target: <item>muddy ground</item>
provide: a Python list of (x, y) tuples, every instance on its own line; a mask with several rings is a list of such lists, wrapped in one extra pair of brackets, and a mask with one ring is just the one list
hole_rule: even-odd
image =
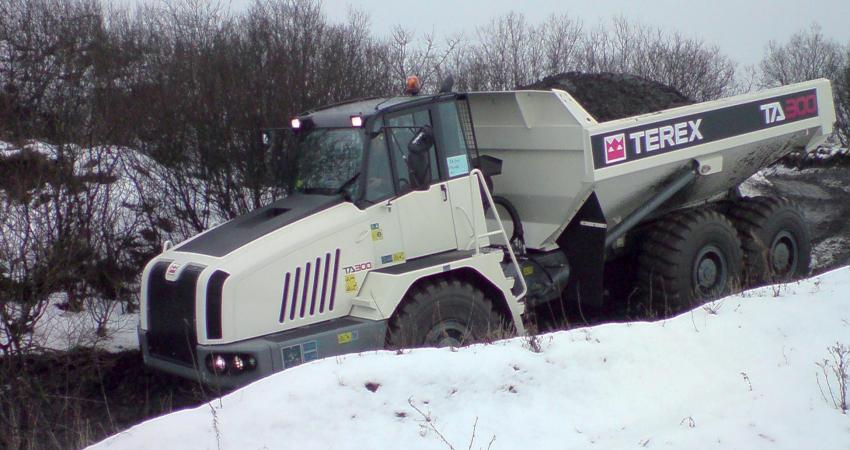
[(812, 241), (812, 273), (817, 274), (842, 266), (850, 264), (850, 167), (812, 167), (800, 170), (777, 165), (761, 172), (749, 180), (741, 187), (744, 195), (777, 195), (784, 196), (796, 201), (801, 207), (810, 226)]

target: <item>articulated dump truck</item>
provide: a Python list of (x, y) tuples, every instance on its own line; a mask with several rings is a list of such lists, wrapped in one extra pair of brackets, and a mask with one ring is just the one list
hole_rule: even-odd
[(750, 176), (790, 152), (815, 148), (832, 132), (835, 114), (829, 80), (814, 81), (601, 123), (564, 91), (471, 92), (358, 100), (306, 112), (292, 120), (291, 127), (268, 131), (268, 141), (295, 169), (288, 196), (164, 250), (144, 268), (139, 335), (145, 361), (150, 367), (224, 387), (240, 386), (274, 372), (328, 356), (378, 349), (417, 346), (455, 346), (508, 333), (522, 335), (530, 312), (553, 302), (594, 309), (634, 294), (674, 308), (696, 304), (756, 283), (788, 280), (808, 274), (810, 257), (809, 231), (798, 207), (781, 198), (741, 196), (737, 187)]

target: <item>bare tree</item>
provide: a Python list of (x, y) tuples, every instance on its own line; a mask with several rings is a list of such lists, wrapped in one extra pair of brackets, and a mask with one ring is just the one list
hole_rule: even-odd
[(383, 64), (391, 70), (389, 74), (395, 82), (391, 84), (396, 88), (393, 93), (401, 93), (399, 88), (408, 75), (417, 75), (426, 91), (432, 90), (439, 85), (441, 76), (446, 72), (445, 65), (458, 46), (461, 40), (460, 36), (453, 36), (446, 39), (444, 45), (439, 45), (433, 33), (427, 33), (420, 38), (414, 33), (397, 25), (393, 31), (389, 40), (385, 45), (387, 50), (384, 54)]
[(492, 19), (488, 25), (480, 28), (476, 31), (477, 41), (464, 53), (468, 61), (456, 71), (465, 78), (462, 84), (468, 89), (477, 90), (494, 90), (511, 89), (535, 81), (543, 71), (543, 66), (547, 64), (542, 35), (542, 31), (528, 24), (523, 14), (511, 12), (505, 15)]
[(760, 64), (761, 74), (761, 86), (766, 87), (782, 85), (824, 77), (836, 80), (845, 63), (846, 51), (839, 43), (824, 36), (819, 25), (814, 24), (807, 30), (803, 30), (796, 33), (784, 44), (774, 41), (768, 43), (764, 56)]
[(845, 148), (850, 146), (850, 45), (848, 45), (847, 55), (843, 71), (835, 82), (836, 100), (837, 126), (838, 132), (836, 133), (839, 138), (841, 143)]
[(476, 40), (460, 49), (452, 57), (451, 64), (461, 76), (460, 88), (469, 90), (508, 89), (530, 84), (546, 76), (571, 71), (626, 73), (640, 76), (672, 86), (687, 96), (696, 100), (707, 100), (725, 96), (735, 91), (735, 64), (715, 47), (696, 39), (687, 38), (682, 34), (644, 25), (622, 16), (614, 16), (610, 22), (587, 28), (582, 22), (565, 15), (553, 15), (539, 25), (529, 24), (521, 13), (512, 12), (493, 19), (488, 26), (477, 29)]
[(544, 71), (549, 74), (563, 73), (574, 69), (578, 66), (583, 28), (582, 22), (565, 15), (552, 14), (541, 26), (544, 45), (545, 59)]
[(625, 73), (641, 76), (673, 87), (686, 96), (697, 101), (711, 100), (736, 92), (735, 76), (736, 65), (731, 59), (721, 53), (717, 47), (709, 45), (701, 40), (686, 37), (678, 32), (670, 32), (635, 22), (623, 16), (615, 16), (609, 26), (602, 24), (585, 34), (579, 71)]
[(764, 87), (776, 86), (820, 78), (828, 78), (833, 82), (837, 119), (837, 131), (836, 136), (844, 146), (850, 145), (850, 121), (850, 105), (848, 105), (848, 70), (850, 70), (850, 45), (846, 46), (824, 36), (820, 25), (814, 24), (809, 29), (796, 32), (785, 44), (774, 41), (769, 42), (764, 56), (760, 64), (760, 84)]

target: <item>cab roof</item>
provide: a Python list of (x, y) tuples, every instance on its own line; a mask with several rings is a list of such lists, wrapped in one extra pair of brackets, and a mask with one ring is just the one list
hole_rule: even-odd
[(315, 127), (347, 127), (351, 125), (351, 116), (359, 116), (366, 120), (370, 117), (379, 114), (447, 99), (461, 97), (461, 94), (451, 93), (426, 96), (407, 96), (362, 98), (320, 107), (300, 114), (296, 117), (303, 121), (310, 121)]

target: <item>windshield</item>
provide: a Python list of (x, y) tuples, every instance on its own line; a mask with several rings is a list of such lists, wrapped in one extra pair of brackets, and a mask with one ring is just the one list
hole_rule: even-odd
[(297, 170), (296, 190), (307, 193), (334, 194), (338, 193), (352, 185), (359, 174), (363, 154), (364, 140), (363, 130), (359, 128), (317, 128), (308, 132), (300, 139), (297, 150), (298, 159)]

